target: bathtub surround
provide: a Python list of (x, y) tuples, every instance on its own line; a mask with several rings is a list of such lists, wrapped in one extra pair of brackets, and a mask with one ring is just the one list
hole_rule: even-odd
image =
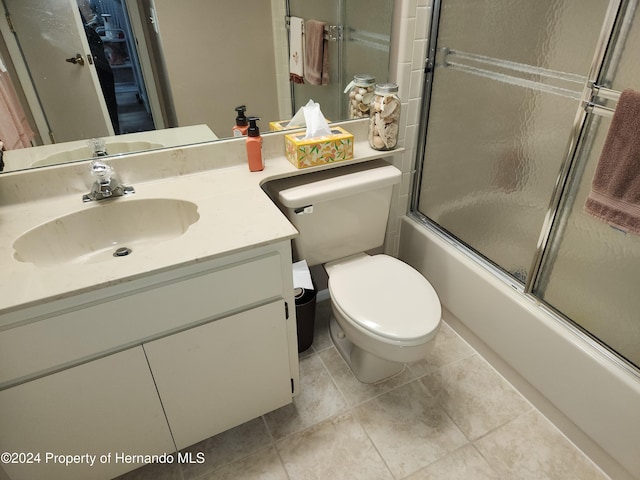
[(623, 480), (638, 479), (640, 468), (637, 447), (640, 441), (640, 382), (635, 375), (622, 369), (613, 361), (562, 324), (506, 283), (496, 277), (438, 234), (427, 230), (413, 219), (405, 218), (402, 222), (401, 242), (399, 256), (427, 277), (438, 293), (444, 306), (452, 313), (449, 323), (469, 341), (539, 409), (613, 478)]

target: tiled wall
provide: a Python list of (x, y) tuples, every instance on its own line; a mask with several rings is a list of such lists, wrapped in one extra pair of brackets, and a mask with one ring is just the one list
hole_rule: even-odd
[(402, 112), (399, 144), (406, 149), (402, 154), (395, 155), (392, 163), (404, 173), (398, 196), (394, 199), (387, 236), (386, 253), (396, 254), (400, 229), (400, 218), (407, 212), (415, 167), (415, 160), (424, 69), (427, 47), (428, 27), (432, 0), (396, 0), (390, 67), (390, 79), (399, 85), (399, 95), (402, 101)]

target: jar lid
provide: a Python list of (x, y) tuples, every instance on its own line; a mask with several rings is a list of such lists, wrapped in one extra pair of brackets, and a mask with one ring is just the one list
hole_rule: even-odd
[(356, 74), (358, 75), (354, 75), (354, 83), (359, 86), (367, 86), (375, 84), (375, 77), (369, 74)]
[(394, 94), (398, 92), (399, 88), (397, 84), (391, 83), (384, 83), (380, 84), (376, 84), (375, 89), (375, 93), (380, 94)]

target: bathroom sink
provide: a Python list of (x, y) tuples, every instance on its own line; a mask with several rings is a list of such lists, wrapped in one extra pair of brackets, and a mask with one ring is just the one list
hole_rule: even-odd
[[(80, 160), (89, 159), (93, 157), (93, 153), (88, 145), (79, 148), (55, 153), (33, 162), (30, 166), (44, 166)], [(158, 143), (154, 143), (147, 141), (117, 141), (115, 142), (106, 142), (105, 149), (109, 155), (116, 154), (136, 152), (159, 148), (164, 146)]]
[(92, 263), (110, 260), (117, 261), (122, 257), (132, 255), (148, 246), (183, 235), (199, 218), (197, 205), (191, 202), (174, 199), (115, 199), (93, 203), (85, 208), (49, 221), (22, 234), (13, 244), (15, 260), (32, 263), (38, 266), (51, 266), (70, 263)]

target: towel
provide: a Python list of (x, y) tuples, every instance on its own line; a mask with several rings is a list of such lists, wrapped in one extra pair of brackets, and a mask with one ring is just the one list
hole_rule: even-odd
[(304, 41), (303, 39), (304, 23), (303, 19), (296, 17), (290, 17), (289, 36), (289, 41), (290, 57), (289, 61), (290, 75), (290, 81), (299, 84), (304, 84)]
[(328, 57), (328, 42), (325, 38), (325, 31), (326, 23), (314, 20), (307, 20), (305, 27), (305, 80), (312, 85), (329, 85)]
[(34, 137), (34, 133), (29, 124), (26, 115), (18, 98), (12, 82), (7, 73), (0, 73), (0, 139), (3, 143), (3, 147), (7, 150), (12, 150), (21, 148), (32, 147), (31, 141)]
[(618, 101), (592, 183), (592, 187), (585, 204), (585, 212), (622, 231), (640, 234), (640, 92), (625, 90)]

